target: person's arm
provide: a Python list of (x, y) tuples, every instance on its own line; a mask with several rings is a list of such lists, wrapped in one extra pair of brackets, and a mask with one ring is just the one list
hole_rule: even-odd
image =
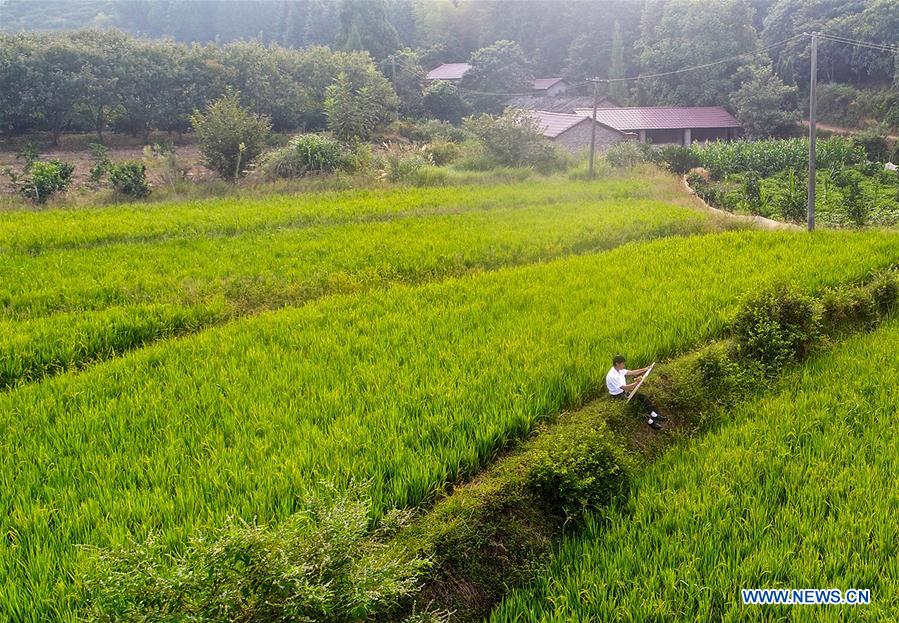
[(624, 373), (626, 377), (642, 376), (645, 372), (649, 370), (649, 367), (644, 367), (644, 368), (633, 370), (629, 370)]
[(624, 391), (630, 392), (634, 390), (639, 384), (640, 380), (639, 379), (637, 380), (632, 383), (624, 385), (621, 386), (621, 389), (626, 390)]

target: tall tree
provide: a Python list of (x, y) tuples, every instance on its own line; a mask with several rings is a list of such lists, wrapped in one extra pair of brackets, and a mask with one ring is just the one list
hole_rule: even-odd
[(476, 109), (486, 112), (499, 112), (502, 108), (503, 103), (509, 96), (505, 94), (528, 92), (531, 88), (533, 77), (529, 64), (521, 48), (516, 42), (502, 40), (479, 50), (472, 55), (470, 60), (471, 68), (462, 78), (462, 88)]
[(740, 71), (742, 82), (740, 89), (733, 95), (733, 103), (736, 114), (748, 135), (757, 138), (788, 135), (795, 127), (799, 117), (796, 99), (796, 87), (787, 86), (772, 70), (769, 64), (755, 64), (743, 67)]
[[(611, 80), (619, 80), (625, 77), (625, 72), (624, 49), (620, 23), (616, 20), (614, 24), (612, 38), (611, 60), (607, 77)], [(608, 91), (610, 96), (616, 102), (621, 105), (625, 102), (627, 94), (627, 87), (626, 83), (622, 81), (610, 82)]]
[[(759, 40), (753, 25), (753, 9), (747, 0), (722, 0), (711, 3), (698, 3), (691, 0), (652, 0), (644, 6), (639, 44), (641, 69), (644, 74), (673, 71), (759, 50)], [(736, 70), (751, 59), (746, 57), (697, 71), (686, 72), (638, 82), (639, 96), (642, 104), (687, 106), (696, 105), (727, 105), (739, 87)]]

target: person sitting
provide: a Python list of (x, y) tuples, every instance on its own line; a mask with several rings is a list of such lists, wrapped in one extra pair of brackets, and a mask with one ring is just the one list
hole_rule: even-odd
[[(606, 384), (610, 395), (616, 399), (627, 399), (628, 395), (635, 390), (643, 376), (649, 369), (649, 367), (633, 370), (625, 369), (626, 359), (621, 355), (616, 355), (613, 359), (613, 364), (606, 376)], [(661, 422), (668, 419), (657, 412), (650, 399), (641, 393), (637, 393), (633, 396), (641, 405), (644, 410), (649, 412), (647, 423), (651, 428), (658, 430), (662, 428)], [(634, 378), (632, 382), (628, 383), (628, 379)]]

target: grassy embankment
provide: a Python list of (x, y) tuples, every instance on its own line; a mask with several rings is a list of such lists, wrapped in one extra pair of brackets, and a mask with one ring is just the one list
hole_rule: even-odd
[[(896, 514), (895, 478), (899, 446), (892, 432), (899, 402), (898, 320), (894, 319), (878, 331), (852, 337), (775, 382), (772, 391), (725, 413), (726, 423), (711, 435), (669, 452), (637, 478), (627, 502), (588, 522), (586, 530), (564, 542), (553, 563), (531, 586), (513, 593), (493, 614), (490, 621), (750, 621), (791, 620), (797, 616), (809, 621), (888, 620), (899, 607)], [(871, 589), (870, 606), (742, 606), (741, 588), (810, 588)]]

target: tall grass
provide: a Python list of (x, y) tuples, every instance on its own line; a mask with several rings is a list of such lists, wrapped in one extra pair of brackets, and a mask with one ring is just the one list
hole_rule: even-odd
[[(490, 621), (738, 621), (805, 620), (809, 621), (892, 620), (899, 608), (895, 479), (899, 464), (899, 438), (892, 433), (899, 401), (899, 321), (894, 320), (878, 331), (850, 339), (783, 378), (774, 394), (747, 402), (728, 416), (733, 422), (695, 444), (673, 450), (638, 479), (629, 502), (565, 543), (552, 565), (530, 588), (514, 592), (494, 613)], [(870, 606), (742, 606), (740, 588), (869, 588)]]
[(323, 478), (344, 487), (354, 479), (371, 478), (375, 512), (429, 501), (448, 483), (472, 473), (511, 439), (526, 434), (541, 419), (578, 404), (601, 386), (610, 355), (622, 351), (635, 361), (672, 355), (721, 332), (747, 291), (780, 279), (808, 290), (864, 276), (868, 271), (899, 261), (899, 236), (889, 232), (796, 234), (742, 232), (628, 244), (611, 251), (415, 287), (399, 286), (360, 295), (330, 297), (304, 307), (266, 314), (144, 350), (75, 375), (66, 375), (0, 395), (0, 534), (0, 613), (26, 621), (71, 620), (79, 564), (75, 543), (107, 545), (157, 529), (174, 546), (199, 526), (219, 524), (232, 514), (268, 521), (288, 517)]

